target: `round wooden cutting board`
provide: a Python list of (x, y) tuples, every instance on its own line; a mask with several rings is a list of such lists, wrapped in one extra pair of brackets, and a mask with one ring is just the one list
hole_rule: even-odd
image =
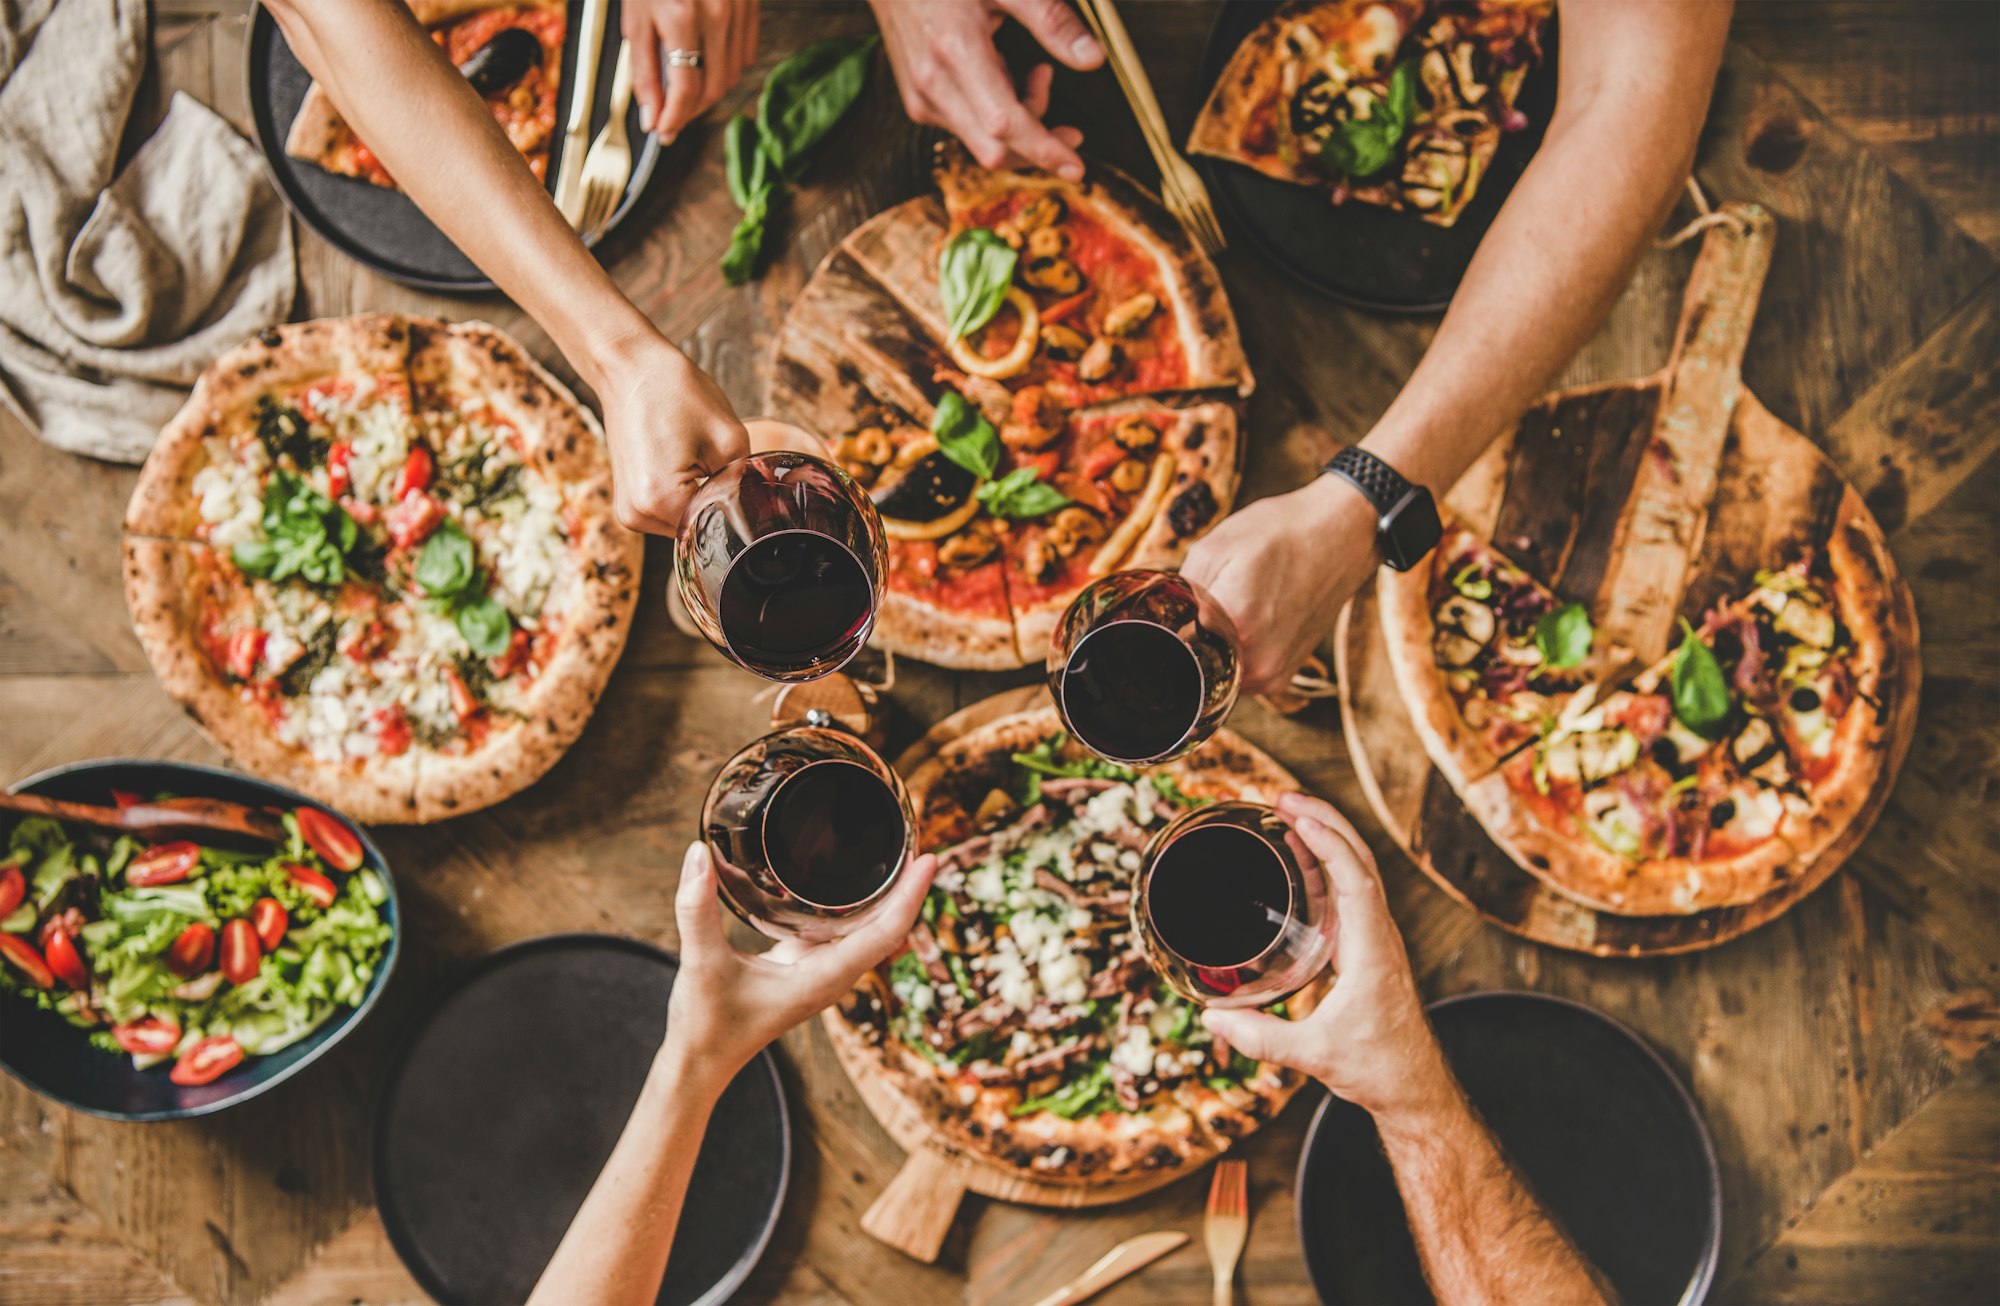
[(1344, 734), (1368, 799), (1392, 836), (1434, 881), (1491, 923), (1540, 942), (1608, 957), (1662, 955), (1714, 947), (1777, 917), (1826, 880), (1860, 841), (1885, 803), (1913, 734), (1921, 675), (1915, 607), (1877, 525), (1854, 489), (1816, 445), (1767, 411), (1741, 384), (1739, 370), (1775, 236), (1771, 215), (1757, 206), (1731, 205), (1706, 237), (1685, 298), (1674, 353), (1664, 370), (1643, 380), (1558, 391), (1543, 400), (1452, 489), (1446, 507), (1564, 600), (1583, 602), (1597, 625), (1649, 665), (1664, 655), (1679, 616), (1698, 621), (1715, 603), (1751, 589), (1756, 571), (1789, 561), (1842, 532), (1892, 595), (1880, 707), (1889, 717), (1888, 743), (1868, 798), (1844, 834), (1811, 864), (1793, 867), (1778, 888), (1752, 903), (1679, 916), (1621, 916), (1594, 909), (1555, 892), (1501, 851), (1430, 762), (1395, 683), (1372, 584), (1345, 609), (1334, 637)]

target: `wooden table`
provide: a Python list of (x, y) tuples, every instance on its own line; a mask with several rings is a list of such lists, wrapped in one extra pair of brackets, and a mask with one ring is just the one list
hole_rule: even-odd
[[(1845, 872), (1781, 921), (1714, 953), (1637, 964), (1591, 960), (1516, 941), (1449, 902), (1372, 829), (1328, 702), (1289, 722), (1247, 705), (1233, 722), (1365, 825), (1429, 995), (1522, 987), (1582, 998), (1642, 1030), (1693, 1087), (1717, 1136), (1727, 1206), (1721, 1298), (1878, 1301), (1990, 1298), (2000, 1267), (2000, 929), (2000, 625), (2000, 482), (1991, 455), (2000, 437), (2000, 5), (1745, 5), (1704, 145), (1700, 175), (1712, 196), (1761, 200), (1780, 216), (1779, 250), (1745, 375), (1770, 408), (1824, 444), (1869, 496), (1917, 593), (1926, 681), (1918, 739), (1886, 815)], [(227, 1115), (173, 1125), (120, 1126), (67, 1112), (0, 1080), (0, 1300), (27, 1302), (420, 1299), (387, 1246), (369, 1202), (369, 1105), (396, 1039), (442, 978), (500, 943), (553, 930), (602, 930), (672, 941), (673, 871), (711, 769), (759, 726), (751, 680), (669, 626), (659, 599), (667, 550), (649, 554), (650, 594), (600, 712), (572, 754), (534, 789), (487, 814), (427, 829), (381, 831), (403, 889), (409, 931), (403, 967), (369, 1026), (308, 1074)], [(1053, 1215), (971, 1199), (937, 1266), (917, 1265), (860, 1234), (857, 1219), (901, 1162), (809, 1024), (784, 1040), (782, 1060), (799, 1127), (793, 1189), (777, 1236), (744, 1300), (1016, 1303), (1048, 1289), (1128, 1232), (1170, 1225), (1197, 1242), (1104, 1297), (1105, 1302), (1206, 1301), (1199, 1179), (1105, 1212)], [(0, 778), (109, 753), (215, 759), (148, 672), (120, 598), (114, 537), (133, 473), (55, 453), (7, 425), (0, 447)], [(781, 253), (755, 286), (730, 291), (714, 269), (735, 215), (723, 187), (717, 115), (668, 152), (638, 218), (603, 251), (632, 297), (752, 411), (773, 324), (821, 254), (858, 220), (922, 187), (922, 144), (879, 73), (864, 105), (774, 227)], [(1262, 384), (1251, 409), (1250, 495), (1284, 489), (1381, 412), (1427, 343), (1434, 321), (1372, 317), (1298, 292), (1245, 249), (1222, 262)], [(157, 69), (139, 110), (147, 123), (182, 89), (248, 127), (241, 69), (248, 0), (155, 0)], [(1252, 1303), (1309, 1302), (1290, 1198), (1295, 1156), (1313, 1101), (1309, 1094), (1251, 1143), (1253, 1232), (1240, 1283)], [(546, 338), (504, 301), (433, 298), (380, 280), (301, 231), (302, 315), (394, 308), (495, 320), (553, 364)], [(1663, 359), (1688, 252), (1650, 255), (1609, 323), (1561, 381), (1638, 376)], [(1184, 129), (1212, 4), (1149, 4), (1132, 28), (1171, 116)], [(892, 742), (1025, 675), (961, 675), (905, 664), (893, 700)], [(1093, 150), (1147, 177), (1152, 170), (1107, 76), (1060, 80), (1057, 114), (1090, 125)], [(867, 27), (858, 5), (770, 5), (762, 67), (725, 107), (744, 102), (770, 64), (810, 39)]]

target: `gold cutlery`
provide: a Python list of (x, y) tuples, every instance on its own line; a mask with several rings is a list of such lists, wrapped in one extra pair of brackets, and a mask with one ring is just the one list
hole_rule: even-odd
[(582, 173), (593, 106), (606, 17), (606, 0), (584, 0), (579, 25), (575, 76), (554, 197), (554, 202), (565, 219), (574, 229), (582, 217)]
[(1032, 1306), (1074, 1306), (1188, 1242), (1188, 1235), (1179, 1231), (1159, 1231), (1137, 1236), (1121, 1242), (1081, 1274), (1037, 1302)]
[(1234, 1300), (1233, 1285), (1235, 1270), (1246, 1244), (1248, 1227), (1247, 1198), (1247, 1164), (1240, 1160), (1224, 1160), (1217, 1163), (1211, 1185), (1204, 1225), (1204, 1238), (1213, 1273), (1213, 1306), (1231, 1306)]
[(597, 233), (617, 208), (632, 173), (632, 152), (628, 141), (626, 120), (632, 89), (630, 62), (632, 45), (626, 41), (621, 43), (613, 80), (608, 120), (589, 149), (583, 164), (581, 218), (576, 229), (586, 236)]

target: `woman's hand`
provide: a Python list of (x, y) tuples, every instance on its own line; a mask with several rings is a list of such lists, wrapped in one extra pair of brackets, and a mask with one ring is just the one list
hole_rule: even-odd
[[(656, 131), (663, 143), (670, 143), (685, 126), (720, 100), (755, 60), (761, 8), (759, 0), (624, 0), (621, 10), (621, 33), (631, 44), (633, 92), (641, 108), (642, 130)], [(699, 68), (661, 66), (667, 51), (699, 51), (703, 62)]]
[(785, 939), (760, 956), (741, 953), (727, 941), (712, 862), (707, 847), (698, 841), (688, 848), (676, 897), (676, 917), (680, 934), (680, 966), (671, 997), (663, 1058), (702, 1068), (717, 1091), (764, 1047), (798, 1023), (839, 1000), (867, 970), (900, 948), (916, 918), (936, 867), (931, 855), (916, 857), (868, 920), (847, 936), (819, 945)]
[(1102, 64), (1103, 51), (1068, 4), (1060, 0), (871, 0), (907, 113), (915, 122), (942, 127), (960, 138), (983, 167), (1034, 165), (1073, 181), (1082, 179), (1084, 165), (1076, 152), (1082, 133), (1071, 127), (1048, 128), (1043, 123), (1053, 71), (1048, 63), (1035, 66), (1018, 92), (992, 37), (1009, 15), (1026, 27), (1052, 56), (1072, 69), (1085, 72)]
[(614, 507), (618, 520), (630, 530), (672, 536), (679, 526), (689, 500), (704, 478), (750, 452), (745, 430), (725, 395), (711, 378), (648, 324), (643, 330), (610, 349), (589, 352), (587, 379), (599, 397), (613, 466)]
[(1244, 692), (1255, 694), (1282, 688), (1332, 630), (1340, 608), (1377, 568), (1375, 510), (1358, 491), (1335, 478), (1323, 476), (1299, 490), (1252, 503), (1229, 516), (1193, 546), (1180, 572), (1209, 593), (1230, 616), (1239, 638)]
[(1330, 993), (1307, 1017), (1291, 1022), (1259, 1011), (1210, 1009), (1203, 1014), (1208, 1027), (1250, 1057), (1292, 1067), (1318, 1078), (1330, 1091), (1380, 1117), (1418, 1118), (1452, 1101), (1456, 1090), (1424, 1011), (1398, 929), (1390, 916), (1372, 855), (1351, 824), (1327, 803), (1302, 794), (1287, 794), (1276, 805), (1321, 863), (1332, 887), (1337, 930), (1332, 964), (1338, 976)]

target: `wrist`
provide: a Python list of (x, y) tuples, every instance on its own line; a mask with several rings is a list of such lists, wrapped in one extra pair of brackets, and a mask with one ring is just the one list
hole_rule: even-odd
[(678, 356), (678, 352), (651, 321), (621, 297), (620, 305), (624, 311), (591, 315), (586, 324), (581, 325), (574, 339), (557, 341), (581, 378), (601, 396), (616, 378), (636, 367), (649, 365), (649, 360), (657, 360), (663, 349)]
[(1443, 1135), (1450, 1131), (1455, 1120), (1469, 1113), (1469, 1108), (1457, 1083), (1440, 1051), (1432, 1046), (1424, 1060), (1425, 1064), (1415, 1073), (1404, 1077), (1394, 1100), (1369, 1106), (1370, 1113), (1385, 1144)]
[(694, 1047), (675, 1037), (670, 1029), (655, 1056), (644, 1091), (660, 1100), (705, 1111), (711, 1110), (742, 1065), (715, 1050)]
[(1382, 560), (1377, 533), (1377, 513), (1373, 505), (1358, 487), (1340, 476), (1323, 473), (1297, 491), (1307, 535), (1320, 547), (1366, 550), (1376, 564)]

